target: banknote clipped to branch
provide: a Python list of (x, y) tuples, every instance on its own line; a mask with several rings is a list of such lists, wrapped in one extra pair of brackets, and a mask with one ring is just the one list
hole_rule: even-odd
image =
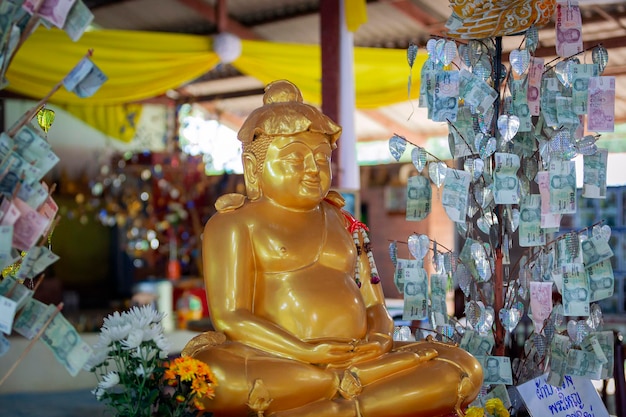
[[(50, 92), (24, 114), (7, 130), (0, 133), (0, 269), (2, 273), (0, 279), (0, 357), (10, 350), (10, 340), (5, 336), (15, 332), (31, 341), (17, 361), (0, 380), (0, 384), (4, 383), (37, 341), (42, 341), (72, 376), (76, 376), (91, 354), (91, 348), (82, 339), (72, 324), (61, 314), (62, 304), (57, 306), (44, 304), (32, 297), (45, 276), (47, 268), (60, 258), (52, 251), (52, 236), (58, 221), (58, 207), (53, 197), (56, 184), (48, 185), (44, 178), (60, 161), (46, 137), (55, 120), (55, 112), (46, 106), (51, 96), (63, 86), (80, 97), (94, 95), (107, 78), (91, 60), (91, 49), (64, 78), (51, 88)], [(50, 1), (46, 0), (7, 0), (0, 3), (0, 88), (4, 88), (11, 82), (3, 77), (13, 57), (19, 48), (39, 25), (60, 27), (74, 40), (78, 39), (93, 19), (93, 15), (81, 0)]]
[[(513, 406), (506, 387), (517, 386), (543, 376), (546, 383), (561, 387), (566, 378), (611, 379), (613, 370), (613, 331), (603, 329), (602, 311), (597, 302), (612, 296), (615, 282), (611, 264), (610, 227), (600, 222), (575, 232), (560, 232), (562, 215), (577, 213), (577, 182), (574, 156), (583, 155), (582, 198), (601, 199), (606, 197), (607, 151), (595, 145), (601, 133), (614, 131), (615, 77), (602, 75), (609, 59), (602, 44), (583, 50), (581, 15), (577, 1), (523, 1), (506, 2), (493, 0), (484, 2), (464, 2), (465, 8), (455, 8), (449, 26), (451, 37), (466, 39), (462, 42), (441, 38), (430, 39), (425, 46), (428, 57), (421, 69), (419, 106), (427, 110), (428, 119), (448, 124), (449, 151), (456, 162), (450, 166), (402, 136), (394, 135), (389, 142), (390, 154), (398, 161), (408, 151), (418, 174), (407, 179), (407, 221), (426, 220), (434, 204), (441, 204), (464, 242), (457, 251), (444, 248), (426, 235), (412, 234), (406, 239), (412, 259), (398, 259), (397, 240), (390, 245), (389, 252), (396, 269), (394, 281), (405, 300), (404, 319), (428, 320), (438, 334), (449, 337), (482, 361), (485, 372), (485, 389), (477, 401), (480, 405), (495, 395), (509, 408)], [(489, 14), (500, 7), (538, 7), (550, 3), (551, 9), (538, 14), (537, 22), (544, 24), (554, 16), (557, 60), (549, 62), (534, 55), (538, 42), (537, 26), (530, 24), (507, 33)], [(505, 345), (525, 314), (532, 320), (533, 330), (519, 358), (497, 355), (497, 323), (505, 330)], [(447, 315), (441, 304), (442, 284), (460, 287), (465, 297), (465, 318), (463, 325)], [(508, 63), (503, 65), (501, 39), (491, 37), (511, 34), (522, 38), (519, 48), (509, 52)], [(429, 278), (424, 267), (424, 261), (430, 259), (434, 272)], [(593, 409), (595, 415), (605, 415), (601, 410)], [(495, 270), (499, 256), (501, 271)], [(499, 274), (500, 286), (493, 282)], [(504, 300), (496, 308), (495, 299)]]

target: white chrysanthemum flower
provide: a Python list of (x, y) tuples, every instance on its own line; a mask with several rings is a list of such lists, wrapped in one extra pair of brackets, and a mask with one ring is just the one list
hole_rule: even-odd
[(134, 373), (138, 376), (148, 377), (151, 376), (154, 371), (155, 367), (153, 366), (144, 369), (143, 365), (140, 364), (136, 369)]
[(133, 307), (128, 311), (128, 315), (133, 324), (134, 327), (146, 327), (152, 323), (157, 323), (161, 321), (163, 317), (163, 314), (156, 311), (153, 305), (146, 305), (139, 307)]
[(95, 388), (95, 389), (90, 392), (94, 395), (99, 402), (103, 397), (105, 393), (106, 395), (106, 391), (98, 387)]
[(120, 383), (120, 378), (117, 372), (112, 371), (105, 375), (104, 375), (102, 380), (98, 384), (98, 388), (105, 390), (109, 389), (115, 386)]
[(109, 331), (104, 331), (104, 327), (99, 335), (98, 341), (95, 346), (108, 347), (114, 341), (111, 339), (111, 335)]
[(131, 356), (135, 358), (141, 359), (143, 361), (152, 361), (158, 352), (158, 349), (148, 346), (143, 345), (138, 347), (137, 347), (135, 351), (133, 352)]
[(163, 334), (159, 334), (154, 340), (157, 346), (160, 350), (159, 356), (162, 360), (163, 359), (167, 358), (169, 351), (171, 347), (169, 342)]
[(160, 322), (155, 324), (152, 324), (152, 325), (145, 328), (144, 329), (143, 341), (147, 341), (154, 340), (161, 334), (163, 333), (163, 328)]
[(91, 369), (104, 363), (107, 358), (109, 357), (108, 352), (108, 347), (102, 347), (97, 344), (93, 345), (92, 354), (84, 366), (83, 369), (90, 371)]
[(119, 326), (103, 327), (101, 331), (107, 334), (105, 337), (109, 337), (111, 341), (120, 341), (126, 339), (131, 331), (132, 327), (130, 323)]
[(128, 324), (128, 319), (125, 314), (121, 314), (117, 311), (112, 314), (108, 315), (105, 319), (104, 317), (103, 326), (104, 327), (112, 327), (123, 326), (127, 324)]
[(143, 340), (143, 330), (139, 328), (135, 328), (131, 330), (126, 339), (121, 341), (124, 349), (134, 349), (140, 346)]

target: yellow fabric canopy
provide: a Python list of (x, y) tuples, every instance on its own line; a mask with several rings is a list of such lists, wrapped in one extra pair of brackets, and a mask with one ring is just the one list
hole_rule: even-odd
[[(38, 100), (43, 97), (73, 68), (89, 49), (93, 50), (92, 61), (107, 75), (108, 81), (90, 98), (80, 98), (62, 88), (51, 97), (50, 102), (62, 106), (83, 120), (113, 137), (126, 141), (131, 141), (139, 111), (134, 103), (163, 95), (167, 90), (178, 88), (206, 73), (220, 63), (219, 57), (213, 50), (213, 39), (207, 36), (167, 33), (106, 30), (88, 31), (75, 43), (62, 30), (39, 27), (17, 52), (6, 76), (9, 83), (8, 90)], [(265, 84), (278, 79), (288, 79), (300, 87), (307, 102), (319, 105), (321, 101), (321, 51), (319, 45), (309, 45), (241, 40), (242, 53), (232, 64), (242, 73), (256, 78)], [(354, 50), (356, 108), (374, 108), (408, 100), (407, 85), (409, 71), (405, 50), (396, 49), (358, 48)], [(412, 98), (416, 97), (419, 86), (419, 69), (427, 57), (426, 53), (420, 53), (415, 63), (413, 78)]]

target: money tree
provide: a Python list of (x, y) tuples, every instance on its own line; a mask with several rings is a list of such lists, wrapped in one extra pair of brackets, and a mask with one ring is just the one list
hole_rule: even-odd
[[(433, 204), (442, 204), (458, 233), (457, 249), (442, 248), (433, 237), (417, 234), (408, 235), (407, 244), (413, 259), (397, 259), (397, 241), (390, 244), (390, 255), (396, 267), (395, 283), (404, 296), (404, 320), (428, 320), (442, 337), (452, 338), (476, 356), (484, 358), (485, 388), (479, 402), (495, 396), (512, 408), (506, 386), (518, 386), (542, 375), (549, 386), (563, 386), (571, 375), (591, 379), (611, 378), (613, 370), (613, 332), (603, 330), (601, 310), (597, 302), (613, 295), (614, 279), (611, 263), (610, 227), (601, 222), (576, 231), (561, 231), (562, 216), (577, 213), (577, 181), (574, 157), (583, 155), (582, 198), (601, 199), (606, 197), (607, 149), (599, 149), (596, 142), (601, 133), (614, 130), (615, 78), (602, 75), (608, 61), (608, 51), (600, 45), (583, 50), (581, 13), (576, 1), (489, 2), (490, 7), (451, 0), (452, 14), (447, 23), (448, 38), (430, 38), (425, 47), (428, 58), (420, 69), (419, 107), (427, 109), (428, 119), (449, 125), (448, 143), (453, 162), (444, 162), (407, 138), (395, 135), (389, 139), (389, 151), (397, 161), (408, 151), (419, 174), (407, 180), (407, 220), (420, 221), (427, 217)], [(534, 56), (542, 26), (555, 20), (555, 59), (550, 61)], [(465, 317), (460, 322), (448, 316), (445, 305), (446, 286), (453, 282), (465, 296)], [(511, 335), (525, 316), (532, 322), (532, 331), (519, 355), (512, 358)], [(502, 44), (503, 37), (518, 37), (520, 46), (504, 56)], [(411, 73), (419, 48), (411, 44), (406, 52)], [(424, 268), (425, 257), (433, 263), (430, 280)], [(429, 281), (430, 292), (421, 288)]]

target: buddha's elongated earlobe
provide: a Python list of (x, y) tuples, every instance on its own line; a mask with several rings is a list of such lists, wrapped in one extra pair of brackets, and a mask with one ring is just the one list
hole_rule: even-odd
[(257, 167), (257, 160), (255, 156), (250, 153), (243, 154), (244, 177), (246, 189), (246, 193), (249, 200), (254, 201), (261, 197), (261, 192), (259, 182), (259, 177), (260, 173)]

